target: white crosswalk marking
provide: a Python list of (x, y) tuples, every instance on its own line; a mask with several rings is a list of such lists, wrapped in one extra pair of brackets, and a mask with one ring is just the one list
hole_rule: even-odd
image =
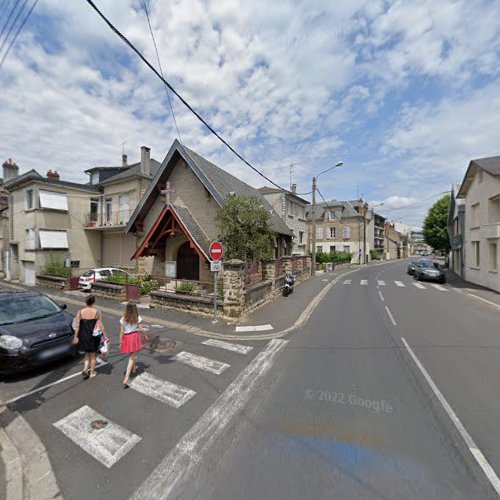
[(365, 285), (366, 287), (367, 283), (368, 285), (367, 280), (361, 280), (360, 283), (361, 285)]
[(230, 351), (242, 354), (246, 354), (251, 351), (253, 347), (239, 344), (231, 343), (214, 339), (210, 339), (203, 342), (201, 344), (216, 347)]
[(197, 355), (184, 351), (183, 351), (172, 357), (172, 359), (196, 368), (212, 373), (219, 375), (220, 374), (230, 367), (230, 365), (214, 360)]
[(161, 379), (146, 372), (135, 378), (131, 384), (131, 388), (142, 394), (146, 395), (175, 408), (179, 408), (183, 405), (196, 394), (196, 392), (163, 379)]
[(377, 283), (380, 286), (386, 286), (386, 282), (383, 280), (378, 280)]
[(350, 279), (346, 279), (343, 283), (345, 285), (349, 285), (351, 284), (351, 280)]
[(142, 438), (115, 423), (107, 419), (88, 406), (84, 406), (70, 414), (53, 424), (58, 429), (77, 445), (94, 458), (107, 467), (111, 467), (131, 450)]
[(420, 289), (426, 289), (426, 287), (420, 283), (413, 283), (414, 286)]
[(394, 283), (399, 287), (405, 287), (405, 285), (400, 281), (395, 281)]
[(446, 289), (437, 284), (432, 284), (432, 286), (438, 290), (442, 291), (446, 291)]

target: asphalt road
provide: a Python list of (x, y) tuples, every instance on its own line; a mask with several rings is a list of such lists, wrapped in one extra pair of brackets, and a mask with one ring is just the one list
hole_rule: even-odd
[[(159, 386), (148, 386), (153, 391), (169, 382), (185, 387), (185, 399), (172, 406), (138, 390), (121, 388), (125, 359), (117, 350), (119, 307), (115, 315), (104, 315), (105, 325), (115, 341), (107, 362), (94, 380), (81, 380), (79, 358), (0, 382), (2, 401), (28, 394), (8, 407), (21, 413), (46, 446), (60, 490), (66, 499), (176, 498), (181, 499), (285, 499), (375, 498), (484, 499), (497, 497), (491, 484), (460, 433), (402, 341), (403, 337), (461, 422), (485, 460), (500, 474), (500, 402), (496, 395), (500, 371), (499, 311), (460, 294), (447, 284), (439, 288), (424, 282), (419, 288), (405, 272), (405, 261), (370, 267), (350, 272), (331, 288), (303, 329), (294, 332), (284, 340), (234, 341), (237, 345), (253, 347), (249, 352), (232, 352), (218, 346), (202, 344), (205, 339), (147, 324), (154, 345), (140, 354), (140, 371), (158, 378)], [(229, 365), (218, 374), (185, 364), (174, 357), (184, 351)], [(84, 420), (88, 417), (95, 422), (103, 417), (105, 427), (94, 432)], [(280, 298), (272, 307), (285, 312), (293, 301)], [(88, 436), (99, 438), (86, 443)], [(160, 343), (174, 340), (176, 345)]]
[(210, 458), (190, 481), (177, 490), (177, 498), (224, 499), (276, 499), (385, 498), (480, 499), (497, 498), (494, 489), (401, 341), (404, 337), (485, 457), (500, 473), (500, 432), (500, 402), (496, 391), (500, 377), (499, 311), (466, 298), (446, 285), (440, 290), (425, 282), (419, 289), (405, 273), (405, 262), (357, 271), (332, 288), (304, 329), (293, 336), (271, 371), (270, 381), (263, 391), (265, 399), (252, 401), (234, 433), (237, 437), (217, 456)]

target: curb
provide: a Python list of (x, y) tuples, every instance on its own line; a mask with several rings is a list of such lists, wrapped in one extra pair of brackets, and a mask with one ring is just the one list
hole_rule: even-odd
[[(0, 437), (1, 457), (5, 465), (6, 484), (5, 493), (5, 500), (41, 499), (63, 500), (45, 448), (35, 432), (22, 416), (3, 409), (0, 413), (0, 420), (2, 424), (0, 431)], [(8, 425), (3, 425), (5, 421), (9, 421)]]

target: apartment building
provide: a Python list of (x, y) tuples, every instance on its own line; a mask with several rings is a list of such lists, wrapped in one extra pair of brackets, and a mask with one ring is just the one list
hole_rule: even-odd
[[(463, 277), (464, 273), (465, 252), (464, 245), (465, 221), (465, 201), (463, 198), (457, 199), (456, 196), (455, 190), (452, 186), (449, 212), (448, 217), (448, 232), (450, 243), (450, 250), (448, 267), (456, 274)], [(460, 185), (458, 185), (456, 190), (460, 191)]]
[(257, 189), (270, 204), (276, 213), (293, 232), (293, 242), (292, 255), (305, 255), (309, 246), (308, 243), (308, 228), (306, 216), (306, 207), (308, 202), (296, 194), (296, 185), (292, 185), (290, 192), (276, 188), (264, 187)]
[[(356, 208), (350, 201), (341, 201), (333, 200), (327, 203), (317, 203), (315, 209), (316, 235), (316, 252), (323, 252), (344, 251), (352, 254), (352, 262), (361, 262), (364, 248), (366, 249), (366, 261), (370, 260), (370, 251), (372, 247), (370, 232), (370, 224), (372, 224), (371, 213), (368, 209), (368, 205), (364, 203)], [(309, 222), (312, 223), (312, 205), (308, 205), (305, 210)], [(313, 242), (310, 234), (309, 241)]]
[(31, 284), (35, 283), (36, 275), (42, 273), (50, 262), (64, 262), (69, 259), (73, 268), (78, 269), (75, 273), (95, 267), (108, 266), (148, 271), (150, 258), (137, 261), (130, 260), (136, 251), (138, 235), (125, 234), (124, 230), (132, 214), (160, 165), (157, 161), (151, 159), (149, 148), (141, 147), (141, 161), (131, 165), (127, 165), (127, 157), (123, 155), (121, 167), (96, 167), (86, 171), (90, 178), (90, 183), (78, 183), (62, 180), (59, 173), (49, 170), (44, 177), (33, 169), (19, 176), (17, 166), (4, 162), (4, 187), (9, 193), (9, 215), (8, 248), (5, 273), (7, 277)]
[(500, 247), (500, 156), (472, 160), (469, 165), (456, 198), (465, 200), (465, 223), (464, 234), (465, 262), (463, 272), (463, 276), (466, 280), (492, 289), (500, 293), (500, 276), (498, 267)]
[(386, 218), (376, 213), (373, 213), (374, 237), (373, 243), (373, 247), (376, 251), (379, 259), (385, 259), (385, 239), (384, 230), (385, 226)]

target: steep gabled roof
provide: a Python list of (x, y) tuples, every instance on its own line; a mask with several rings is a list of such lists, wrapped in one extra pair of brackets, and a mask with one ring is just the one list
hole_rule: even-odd
[(493, 157), (475, 159), (470, 162), (466, 172), (459, 191), (457, 194), (457, 198), (463, 198), (465, 197), (478, 169), (482, 169), (492, 176), (496, 177), (500, 176), (500, 156)]
[(213, 197), (219, 206), (223, 206), (225, 198), (231, 194), (254, 197), (260, 200), (262, 204), (271, 214), (270, 225), (274, 232), (290, 236), (294, 234), (274, 211), (270, 205), (260, 192), (199, 155), (195, 152), (185, 147), (176, 139), (170, 149), (147, 190), (133, 214), (125, 230), (128, 234), (132, 230), (138, 217), (147, 213), (159, 195), (157, 185), (165, 183), (179, 159), (183, 159)]

